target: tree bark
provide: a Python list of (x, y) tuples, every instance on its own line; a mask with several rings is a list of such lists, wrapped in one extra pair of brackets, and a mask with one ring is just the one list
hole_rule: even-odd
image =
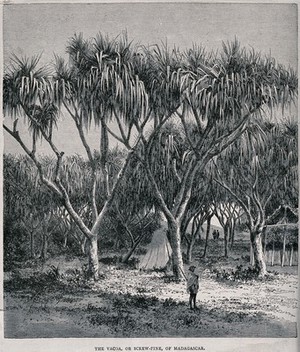
[(86, 253), (86, 245), (87, 239), (85, 236), (81, 242), (80, 246), (81, 250), (81, 253), (85, 255)]
[(254, 261), (254, 265), (260, 277), (264, 277), (267, 273), (266, 266), (263, 253), (262, 239), (261, 234), (262, 236), (262, 231), (258, 230), (253, 230), (250, 232), (251, 244), (253, 249)]
[(181, 242), (180, 223), (179, 221), (174, 219), (173, 221), (168, 221), (168, 227), (171, 249), (172, 247), (172, 258), (173, 272), (176, 280), (180, 281), (180, 280), (184, 279), (184, 270), (182, 254), (181, 249)]
[(230, 248), (232, 249), (234, 244), (235, 234), (235, 230), (234, 225), (230, 227)]
[(98, 252), (98, 246), (97, 235), (93, 235), (88, 241), (88, 256), (89, 270), (92, 278), (96, 281), (99, 279), (99, 271)]
[(227, 223), (224, 227), (224, 254), (225, 258), (228, 258), (228, 237), (229, 227)]
[(64, 237), (63, 248), (66, 249), (67, 248), (68, 236), (68, 232), (66, 232)]
[(189, 242), (188, 240), (187, 247), (187, 252), (186, 257), (187, 255), (187, 263), (191, 263), (192, 259), (192, 253), (196, 238), (195, 239), (195, 235), (192, 234), (192, 236), (190, 240)]
[(211, 223), (211, 217), (212, 219), (211, 215), (209, 218), (208, 216), (207, 223), (206, 236), (205, 240), (205, 244), (204, 248), (203, 257), (207, 256), (206, 255), (208, 244), (208, 240), (210, 231)]
[(43, 231), (42, 240), (42, 245), (40, 257), (43, 261), (45, 261), (47, 257), (48, 245), (48, 237)]
[(130, 248), (128, 252), (122, 257), (122, 263), (127, 263), (130, 258), (138, 246), (141, 242), (144, 237), (144, 235), (142, 236), (140, 236), (134, 243)]
[(186, 216), (185, 215), (184, 219), (181, 224), (181, 228), (180, 232), (181, 230), (182, 239), (184, 239), (186, 234), (187, 229), (189, 222), (189, 218), (188, 220)]

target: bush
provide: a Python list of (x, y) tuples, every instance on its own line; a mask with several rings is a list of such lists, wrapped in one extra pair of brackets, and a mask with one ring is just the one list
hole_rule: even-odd
[(137, 266), (140, 260), (138, 259), (140, 258), (135, 257), (131, 257), (126, 264), (129, 266), (127, 267), (133, 268), (137, 268)]
[(185, 302), (178, 302), (175, 300), (171, 298), (166, 298), (168, 299), (165, 299), (163, 303), (163, 307), (173, 307), (185, 305)]
[(115, 297), (112, 302), (114, 308), (119, 309), (127, 309), (131, 307), (147, 309), (147, 308), (158, 304), (159, 302), (158, 298), (154, 296), (146, 297), (148, 296), (142, 295), (134, 295), (126, 294), (119, 297)]
[(118, 256), (114, 256), (110, 257), (104, 257), (99, 259), (100, 262), (106, 265), (113, 265), (117, 264), (120, 260), (120, 257)]
[[(15, 219), (10, 219), (6, 216), (4, 217), (3, 238), (3, 250), (4, 248), (3, 257), (4, 271), (8, 271), (13, 270), (19, 267), (22, 267), (22, 262), (27, 259), (28, 259), (28, 255), (29, 251), (27, 247), (28, 245), (28, 241), (26, 233), (17, 225), (15, 223)], [(14, 226), (11, 224), (15, 224)]]
[[(258, 270), (254, 267), (251, 267), (245, 268), (241, 265), (238, 265), (235, 270), (231, 269), (225, 270), (226, 269), (220, 270), (215, 268), (212, 272), (216, 275), (217, 279), (221, 280), (236, 281), (240, 281), (245, 282), (256, 279), (258, 278), (259, 274)], [(271, 276), (266, 276), (266, 279), (270, 279), (273, 277)]]
[[(80, 268), (82, 269), (71, 269), (67, 270), (63, 277), (67, 283), (68, 285), (78, 287), (86, 287), (87, 282), (90, 278), (90, 272), (87, 264), (85, 264)], [(104, 277), (103, 273), (99, 278), (104, 278)]]
[(36, 294), (40, 294), (46, 291), (50, 291), (55, 289), (63, 285), (61, 280), (62, 276), (60, 273), (58, 268), (54, 266), (50, 266), (49, 270), (45, 273), (37, 272), (33, 273), (30, 277), (22, 277), (19, 271), (14, 271), (10, 280), (6, 281), (4, 284), (4, 289), (8, 291), (31, 290)]

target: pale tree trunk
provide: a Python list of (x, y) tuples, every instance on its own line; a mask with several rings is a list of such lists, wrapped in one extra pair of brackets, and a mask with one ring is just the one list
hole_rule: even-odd
[[(192, 230), (190, 236), (185, 236), (187, 243), (187, 251), (186, 253), (187, 263), (190, 263), (192, 260), (192, 254), (193, 248), (197, 238), (201, 238), (200, 230), (201, 226), (200, 225), (200, 221), (197, 222), (196, 218), (194, 218), (192, 224)], [(183, 227), (184, 226), (181, 226), (181, 230)], [(182, 234), (182, 229), (181, 232)]]
[(180, 223), (179, 221), (174, 219), (173, 221), (168, 221), (168, 229), (169, 233), (170, 243), (172, 250), (172, 261), (173, 271), (175, 278), (175, 279), (180, 280), (184, 278), (184, 270), (182, 254), (181, 249), (181, 242)]
[(190, 263), (192, 260), (192, 255), (193, 247), (195, 243), (195, 239), (196, 239), (194, 235), (192, 234), (191, 240), (187, 241), (187, 263)]
[(233, 225), (234, 226), (230, 227), (230, 247), (232, 250), (233, 246), (235, 237), (235, 226)]
[(191, 194), (192, 186), (196, 171), (197, 161), (195, 164), (193, 158), (190, 163), (187, 171), (182, 180), (180, 189), (177, 195), (171, 210), (167, 206), (160, 191), (151, 169), (149, 160), (146, 160), (144, 166), (147, 173), (149, 182), (152, 184), (154, 193), (158, 202), (159, 210), (163, 212), (168, 223), (168, 230), (170, 243), (172, 250), (172, 256), (173, 272), (176, 280), (180, 281), (185, 278), (182, 254), (181, 249), (181, 227), (187, 205)]
[(224, 229), (224, 254), (225, 258), (228, 258), (228, 241), (229, 225), (227, 224), (226, 223), (223, 229)]
[(63, 245), (63, 248), (66, 249), (67, 247), (68, 237), (68, 233), (69, 232), (65, 233)]
[(85, 255), (86, 253), (86, 247), (87, 239), (85, 236), (81, 242), (80, 246), (81, 250), (81, 253)]
[(42, 245), (40, 257), (43, 261), (45, 261), (47, 257), (48, 245), (48, 236), (44, 233), (43, 232), (42, 239)]
[(196, 241), (196, 239), (200, 241), (202, 239), (201, 234), (201, 228), (200, 223), (199, 223), (196, 229), (195, 236), (194, 235), (195, 239)]
[(252, 246), (254, 258), (254, 265), (260, 277), (264, 277), (267, 274), (266, 265), (263, 252), (262, 239), (262, 231), (258, 229), (252, 229), (250, 233), (251, 244)]
[(98, 280), (99, 276), (99, 271), (98, 252), (98, 246), (97, 235), (93, 235), (88, 241), (88, 254), (87, 252), (88, 258), (89, 270), (92, 278), (96, 281)]
[(187, 241), (186, 234), (187, 228), (189, 223), (189, 219), (188, 221), (186, 217), (182, 222), (181, 226), (181, 230), (182, 240), (186, 239)]
[(210, 232), (211, 222), (212, 215), (211, 217), (210, 215), (207, 219), (207, 225), (206, 234), (205, 243), (203, 255), (202, 257), (205, 257), (206, 255), (208, 244), (208, 240)]

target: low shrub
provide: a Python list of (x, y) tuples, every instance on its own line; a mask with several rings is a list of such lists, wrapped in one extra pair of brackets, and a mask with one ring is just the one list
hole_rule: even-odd
[(185, 302), (179, 301), (181, 302), (178, 302), (175, 300), (171, 298), (168, 298), (163, 301), (163, 307), (173, 307), (185, 305)]
[(4, 290), (9, 291), (32, 290), (36, 294), (47, 291), (53, 290), (63, 285), (62, 280), (62, 276), (59, 271), (58, 267), (50, 266), (48, 272), (34, 272), (31, 276), (27, 277), (22, 277), (19, 271), (13, 271), (12, 273), (11, 280), (5, 281), (4, 286)]
[[(85, 264), (79, 269), (68, 269), (63, 276), (64, 280), (69, 286), (82, 287), (86, 287), (87, 283), (91, 276), (90, 273), (89, 269), (87, 264)], [(99, 274), (99, 279), (104, 279), (105, 277), (102, 273), (100, 276)]]
[(136, 269), (138, 266), (139, 260), (140, 262), (139, 258), (135, 257), (131, 257), (130, 259), (125, 262), (121, 262), (121, 259), (119, 265), (118, 264), (118, 269), (121, 269), (125, 267), (131, 269)]
[(113, 299), (112, 304), (114, 308), (119, 309), (127, 309), (131, 307), (147, 309), (149, 307), (151, 307), (158, 304), (159, 303), (159, 299), (157, 297), (153, 296), (148, 297), (144, 295), (134, 295), (126, 294), (119, 297), (118, 296)]
[(104, 257), (99, 259), (100, 262), (107, 265), (113, 265), (117, 264), (120, 260), (120, 257), (118, 256), (112, 256), (108, 257)]
[[(220, 270), (216, 268), (212, 270), (213, 274), (215, 274), (217, 278), (217, 279), (221, 280), (236, 281), (240, 281), (245, 282), (257, 279), (259, 278), (259, 274), (258, 270), (254, 267), (249, 267), (245, 268), (241, 265), (237, 265), (236, 269), (229, 269), (225, 270), (225, 269)], [(270, 280), (275, 276), (271, 275), (268, 275), (263, 279)]]

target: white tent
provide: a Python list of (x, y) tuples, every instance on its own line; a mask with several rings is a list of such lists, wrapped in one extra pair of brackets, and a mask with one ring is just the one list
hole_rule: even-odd
[(148, 251), (147, 252), (139, 264), (139, 269), (147, 270), (160, 269), (165, 268), (171, 256), (172, 250), (166, 234), (167, 230), (166, 226), (164, 226), (155, 231), (153, 234), (152, 240), (148, 247)]

